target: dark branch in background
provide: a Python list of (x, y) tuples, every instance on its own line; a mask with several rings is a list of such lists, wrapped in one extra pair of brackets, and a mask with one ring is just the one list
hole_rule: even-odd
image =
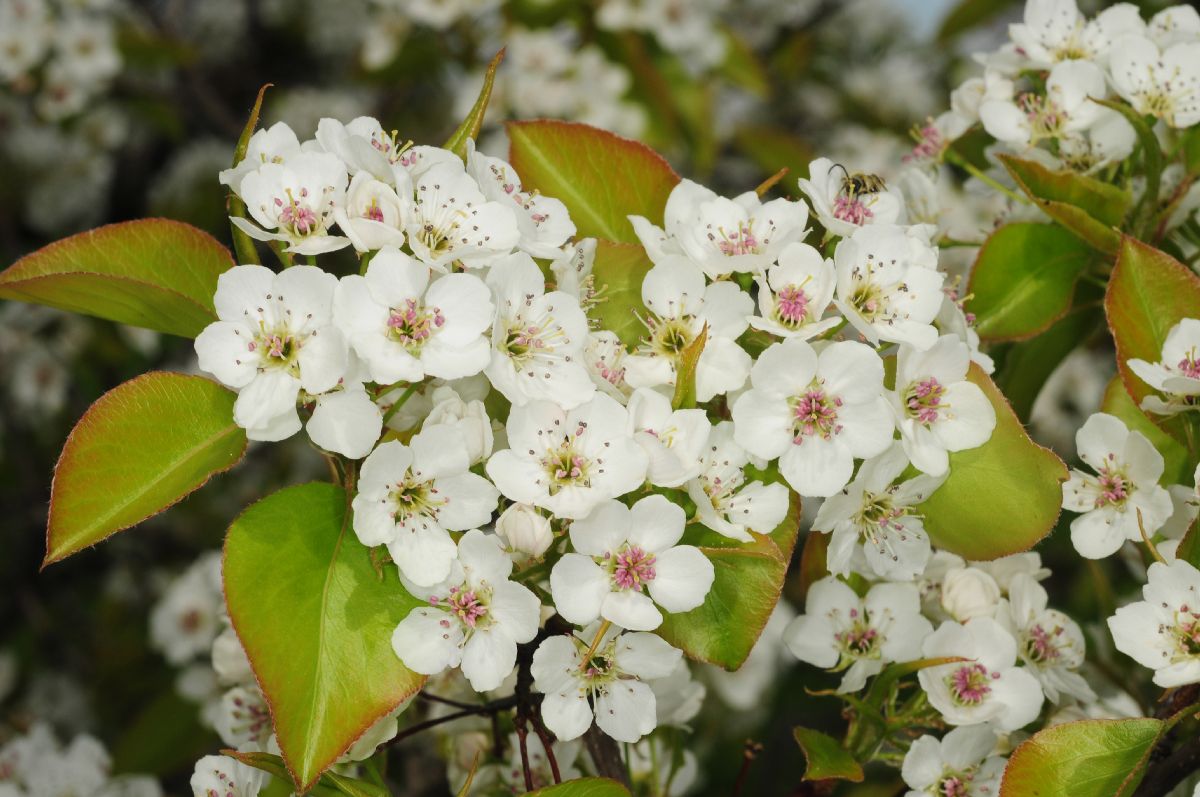
[(513, 708), (517, 705), (515, 696), (511, 696), (435, 718), (418, 723), (403, 730), (391, 741), (393, 745), (420, 732), (439, 725), (469, 716), (486, 715)]
[[(1163, 797), (1190, 775), (1200, 769), (1200, 736), (1192, 728), (1186, 733), (1184, 743), (1171, 751), (1180, 734), (1177, 726), (1166, 733), (1150, 752), (1146, 773), (1133, 797)], [(1200, 684), (1190, 684), (1164, 693), (1154, 714), (1154, 718), (1166, 720), (1182, 711), (1195, 711), (1197, 702), (1200, 698)]]
[(751, 739), (747, 739), (744, 744), (743, 751), (743, 759), (733, 789), (733, 797), (740, 797), (752, 763), (763, 750), (763, 745)]

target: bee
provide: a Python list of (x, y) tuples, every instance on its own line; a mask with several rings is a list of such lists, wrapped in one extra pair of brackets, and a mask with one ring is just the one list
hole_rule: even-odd
[(833, 164), (830, 169), (840, 168), (843, 172), (844, 176), (842, 180), (841, 191), (847, 198), (852, 200), (856, 197), (861, 195), (878, 193), (886, 190), (886, 183), (883, 177), (873, 174), (861, 172), (850, 173), (840, 164)]

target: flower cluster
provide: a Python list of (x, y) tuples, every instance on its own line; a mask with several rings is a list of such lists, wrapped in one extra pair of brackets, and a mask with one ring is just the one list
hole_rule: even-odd
[(85, 797), (161, 797), (162, 790), (157, 780), (145, 775), (110, 775), (112, 763), (109, 753), (98, 739), (86, 734), (77, 735), (66, 745), (62, 744), (48, 725), (38, 721), (24, 733), (9, 738), (0, 748), (0, 791), (11, 797), (49, 797), (67, 794)]

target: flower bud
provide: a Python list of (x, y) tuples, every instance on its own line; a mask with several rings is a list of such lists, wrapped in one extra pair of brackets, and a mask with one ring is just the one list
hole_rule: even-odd
[(494, 439), (491, 424), (482, 401), (476, 400), (466, 402), (451, 387), (443, 386), (436, 389), (432, 397), (434, 405), (428, 415), (423, 429), (435, 425), (447, 425), (455, 427), (462, 433), (465, 440), (470, 464), (475, 464), (487, 458), (492, 453)]
[(949, 571), (944, 578), (942, 586), (941, 603), (944, 610), (958, 622), (965, 622), (976, 617), (992, 617), (1001, 595), (998, 584), (988, 573), (976, 568), (968, 567)]
[(510, 506), (501, 514), (496, 523), (496, 531), (505, 541), (509, 550), (527, 555), (532, 558), (540, 557), (550, 546), (554, 538), (549, 520), (540, 514), (531, 506), (526, 504), (517, 503)]

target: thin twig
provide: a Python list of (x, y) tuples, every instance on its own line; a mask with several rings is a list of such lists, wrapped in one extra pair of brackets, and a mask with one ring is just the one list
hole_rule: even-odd
[(525, 718), (522, 713), (518, 712), (515, 722), (518, 744), (524, 779), (525, 788), (527, 792), (533, 792), (533, 787), (532, 774), (529, 761), (527, 745), (527, 731)]
[(763, 749), (763, 745), (751, 739), (747, 739), (743, 748), (743, 758), (742, 763), (733, 787), (733, 797), (740, 797), (744, 785), (752, 763)]
[(539, 714), (535, 713), (530, 717), (534, 730), (542, 744), (548, 762), (550, 767), (554, 783), (558, 784), (562, 782), (560, 771), (553, 748), (553, 743), (549, 736), (549, 733), (542, 722)]
[(459, 719), (470, 716), (491, 714), (514, 707), (516, 703), (515, 697), (509, 697), (498, 700), (470, 709), (456, 712), (424, 721), (404, 729), (393, 738), (392, 743), (397, 743), (422, 731)]

